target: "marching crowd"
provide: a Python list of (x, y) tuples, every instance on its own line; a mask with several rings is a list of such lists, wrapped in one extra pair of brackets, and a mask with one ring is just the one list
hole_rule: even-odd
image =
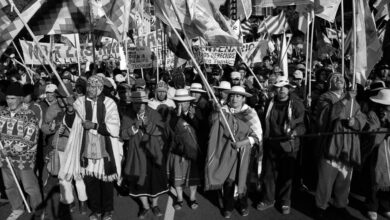
[[(6, 160), (8, 157), (37, 218), (43, 215), (43, 196), (48, 178), (58, 178), (61, 204), (71, 212), (75, 212), (75, 203), (79, 204), (79, 211), (93, 220), (100, 219), (107, 220), (112, 219), (114, 210), (114, 190), (123, 191), (139, 200), (141, 205), (138, 217), (143, 220), (147, 215), (163, 216), (159, 206), (158, 198), (172, 187), (177, 192), (173, 204), (175, 211), (184, 207), (183, 190), (188, 187), (190, 192), (188, 206), (195, 211), (200, 205), (197, 201), (197, 190), (218, 190), (222, 203), (222, 213), (225, 218), (231, 218), (234, 208), (238, 206), (240, 215), (248, 216), (248, 193), (251, 184), (256, 184), (259, 200), (255, 201), (257, 210), (262, 211), (276, 206), (284, 216), (290, 214), (293, 183), (304, 166), (315, 167), (314, 182), (316, 218), (325, 218), (327, 208), (330, 203), (347, 219), (348, 198), (353, 174), (364, 175), (365, 201), (369, 219), (377, 219), (379, 209), (385, 217), (390, 218), (390, 150), (389, 146), (390, 110), (389, 67), (385, 64), (377, 65), (367, 86), (353, 85), (349, 74), (342, 75), (336, 62), (316, 61), (312, 72), (307, 72), (304, 63), (290, 63), (289, 68), (290, 75), (286, 78), (278, 65), (274, 64), (272, 57), (266, 57), (252, 68), (255, 75), (243, 64), (234, 67), (217, 65), (204, 68), (210, 87), (203, 83), (197, 72), (190, 68), (167, 72), (161, 71), (158, 81), (146, 75), (128, 74), (118, 69), (110, 70), (92, 65), (88, 71), (82, 70), (80, 76), (76, 67), (59, 68), (63, 86), (55, 77), (37, 69), (38, 75), (11, 64), (1, 69), (0, 114), (0, 136), (1, 140), (0, 165), (3, 189), (2, 195), (7, 197), (13, 211), (7, 220), (17, 219), (25, 212), (24, 203)], [(313, 163), (296, 166), (303, 155), (313, 158)], [(305, 71), (312, 76), (312, 81), (305, 83)], [(310, 149), (311, 154), (301, 153), (302, 149)], [(73, 188), (78, 192), (74, 199)], [(312, 142), (306, 141), (310, 135)], [(214, 102), (213, 93), (218, 100)]]

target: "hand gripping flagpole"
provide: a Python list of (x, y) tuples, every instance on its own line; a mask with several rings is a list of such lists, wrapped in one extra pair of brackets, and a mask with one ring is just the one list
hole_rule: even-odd
[[(26, 207), (28, 213), (31, 213), (31, 210), (29, 206), (22, 190), (19, 182), (17, 178), (12, 165), (8, 157), (9, 156), (5, 156), (6, 161), (13, 177), (16, 184), (21, 197)], [(3, 150), (4, 148), (1, 142), (0, 143), (0, 150)]]
[[(207, 81), (204, 75), (195, 58), (187, 46), (184, 42), (180, 35), (175, 28), (174, 28), (172, 23), (166, 14), (164, 10), (162, 10), (159, 4), (160, 3), (155, 2), (157, 7), (159, 7), (164, 17), (167, 21), (169, 25), (172, 29), (182, 44), (193, 62), (198, 73), (206, 87), (208, 91), (209, 90), (212, 97), (216, 104), (220, 106), (215, 95), (212, 91), (211, 87)], [(234, 135), (223, 112), (221, 108), (219, 108), (219, 110), (221, 114), (223, 120), (226, 125), (226, 129), (227, 128), (233, 142), (236, 142)]]
[(25, 20), (21, 15), (19, 10), (18, 9), (15, 5), (13, 1), (14, 0), (8, 0), (11, 6), (17, 14), (20, 19), (26, 28), (33, 39), (34, 43), (38, 46), (37, 47), (49, 64), (54, 73), (58, 80), (60, 84), (63, 88), (66, 94), (66, 96), (70, 96), (70, 94), (63, 82), (56, 69), (47, 55), (42, 49), (36, 37), (30, 28)]
[(235, 48), (236, 52), (242, 61), (246, 66), (249, 70), (249, 71), (254, 77), (254, 78), (259, 85), (261, 90), (265, 89), (264, 88), (253, 71), (247, 63), (243, 58), (242, 56), (237, 49), (236, 47), (236, 50)]

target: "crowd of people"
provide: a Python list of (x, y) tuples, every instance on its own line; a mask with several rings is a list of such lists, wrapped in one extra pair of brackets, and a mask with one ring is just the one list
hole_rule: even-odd
[[(163, 212), (159, 207), (158, 198), (172, 187), (176, 193), (173, 204), (175, 211), (184, 207), (183, 191), (188, 187), (190, 192), (188, 206), (195, 211), (200, 205), (197, 201), (197, 190), (215, 190), (220, 195), (223, 217), (231, 219), (235, 206), (243, 217), (249, 215), (248, 194), (253, 184), (260, 200), (255, 201), (257, 210), (262, 211), (276, 206), (284, 216), (290, 214), (293, 183), (305, 171), (304, 167), (315, 167), (315, 172), (308, 174), (314, 183), (316, 217), (325, 218), (327, 206), (331, 203), (344, 217), (349, 215), (347, 208), (353, 174), (363, 176), (368, 219), (376, 220), (380, 209), (390, 219), (390, 157), (389, 138), (390, 112), (389, 65), (378, 64), (368, 85), (352, 85), (351, 74), (341, 74), (337, 62), (315, 61), (311, 73), (302, 62), (290, 63), (287, 77), (271, 57), (266, 57), (252, 68), (254, 76), (246, 65), (240, 64), (234, 67), (213, 65), (204, 68), (211, 90), (201, 79), (198, 72), (190, 68), (159, 72), (159, 81), (147, 74), (128, 73), (118, 69), (108, 70), (102, 65), (91, 65), (87, 72), (83, 67), (80, 74), (75, 65), (58, 68), (63, 84), (42, 69), (34, 68), (35, 73), (13, 64), (12, 60), (1, 67), (0, 116), (0, 164), (3, 188), (2, 196), (6, 195), (12, 208), (9, 220), (18, 219), (25, 211), (23, 200), (11, 172), (13, 169), (29, 199), (29, 204), (38, 219), (44, 214), (43, 196), (48, 178), (59, 180), (61, 205), (71, 212), (76, 211), (75, 204), (79, 204), (79, 211), (93, 220), (109, 220), (113, 218), (115, 189), (140, 200), (139, 218), (143, 219), (148, 215), (162, 216)], [(6, 164), (6, 157), (12, 162), (12, 169)], [(307, 81), (305, 74), (312, 75), (312, 82)], [(299, 163), (309, 158), (311, 163)], [(73, 188), (78, 192), (74, 199)]]

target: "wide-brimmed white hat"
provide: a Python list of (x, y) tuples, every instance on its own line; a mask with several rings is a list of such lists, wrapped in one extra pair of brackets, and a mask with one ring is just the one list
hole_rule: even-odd
[(199, 83), (192, 83), (190, 89), (191, 92), (193, 92), (206, 93), (205, 89), (204, 91), (202, 85)]
[(195, 100), (195, 97), (190, 96), (190, 95), (187, 89), (177, 89), (175, 93), (175, 96), (171, 99), (178, 102), (192, 101)]
[(377, 95), (370, 97), (370, 100), (376, 103), (378, 103), (384, 105), (390, 105), (390, 89), (381, 89), (378, 93)]
[(252, 95), (246, 92), (244, 88), (241, 86), (234, 86), (229, 90), (225, 92), (228, 94), (237, 94), (247, 97), (251, 97)]
[(293, 87), (295, 86), (291, 85), (288, 79), (284, 77), (279, 77), (276, 79), (276, 83), (272, 86), (277, 87), (285, 87), (285, 86), (289, 87)]
[(226, 81), (221, 81), (219, 86), (214, 86), (215, 89), (224, 90), (229, 90), (231, 89), (231, 85), (230, 82)]

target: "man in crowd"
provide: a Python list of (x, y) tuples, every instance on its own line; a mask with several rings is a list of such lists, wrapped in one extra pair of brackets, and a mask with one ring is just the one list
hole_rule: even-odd
[[(12, 208), (12, 212), (6, 220), (17, 220), (24, 212), (24, 204), (16, 183), (11, 171), (13, 169), (18, 179), (22, 183), (25, 192), (29, 195), (31, 208), (35, 211), (35, 216), (38, 220), (42, 213), (40, 206), (42, 202), (42, 196), (37, 178), (33, 170), (35, 166), (35, 162), (39, 129), (38, 120), (33, 111), (23, 107), (22, 103), (23, 99), (23, 93), (22, 86), (18, 83), (13, 83), (7, 88), (6, 95), (6, 99), (8, 107), (0, 111), (0, 133), (1, 137), (0, 164), (2, 175), (6, 189), (6, 193)], [(7, 156), (13, 167), (8, 167), (6, 160)]]
[(229, 103), (222, 108), (230, 128), (233, 133), (235, 142), (232, 142), (227, 126), (223, 121), (219, 112), (216, 112), (212, 115), (210, 137), (207, 153), (205, 175), (206, 178), (205, 189), (219, 189), (223, 188), (223, 214), (225, 218), (231, 218), (234, 207), (234, 198), (235, 184), (237, 184), (239, 211), (242, 216), (247, 216), (249, 212), (247, 200), (247, 177), (251, 150), (254, 145), (260, 146), (262, 139), (262, 130), (260, 122), (256, 112), (245, 103), (246, 98), (251, 96), (242, 86), (234, 86), (228, 91), (229, 97)]
[(304, 120), (305, 109), (301, 101), (291, 96), (289, 90), (292, 86), (286, 78), (279, 77), (277, 83), (273, 84), (276, 91), (275, 96), (268, 105), (265, 117), (265, 138), (278, 138), (276, 139), (270, 139), (265, 142), (264, 149), (264, 159), (263, 186), (261, 202), (257, 205), (257, 209), (262, 211), (274, 206), (275, 200), (277, 200), (283, 214), (290, 214), (291, 201), (292, 183), (294, 175), (294, 169), (300, 144), (299, 138), (294, 137), (298, 135), (302, 135), (305, 131)]
[(90, 216), (90, 220), (97, 220), (101, 218), (105, 220), (112, 219), (114, 208), (114, 186), (113, 181), (117, 180), (121, 175), (121, 162), (123, 153), (122, 144), (119, 140), (120, 120), (116, 104), (111, 98), (107, 97), (102, 94), (104, 81), (102, 77), (95, 75), (88, 78), (87, 91), (86, 96), (78, 98), (74, 103), (74, 114), (66, 114), (65, 121), (67, 127), (71, 128), (67, 145), (64, 153), (66, 160), (60, 170), (59, 174), (59, 178), (67, 180), (73, 179), (78, 180), (83, 177), (85, 182), (87, 195), (89, 202), (89, 207), (92, 212)]
[[(348, 219), (349, 215), (346, 209), (348, 202), (353, 166), (360, 165), (361, 161), (360, 144), (359, 136), (356, 134), (341, 134), (339, 135), (322, 136), (319, 140), (319, 151), (318, 183), (315, 196), (315, 200), (317, 209), (317, 214), (319, 218), (324, 218), (324, 212), (328, 206), (328, 203), (332, 195), (334, 195), (334, 206), (339, 209), (341, 215)], [(360, 111), (360, 107), (355, 99), (356, 93), (353, 91), (345, 91), (346, 85), (344, 78), (340, 73), (334, 73), (329, 77), (330, 90), (320, 96), (316, 109), (317, 127), (319, 132), (352, 132), (362, 130), (366, 123), (366, 116)]]

